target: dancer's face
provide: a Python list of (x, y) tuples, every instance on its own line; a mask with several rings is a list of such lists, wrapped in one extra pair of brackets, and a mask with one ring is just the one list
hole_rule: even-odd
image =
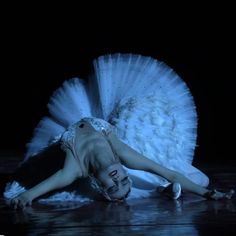
[(101, 184), (106, 194), (108, 195), (107, 198), (113, 200), (122, 200), (127, 197), (130, 191), (131, 187), (131, 182), (127, 173), (120, 163), (116, 163), (111, 165), (107, 168), (102, 170), (98, 173), (97, 177)]

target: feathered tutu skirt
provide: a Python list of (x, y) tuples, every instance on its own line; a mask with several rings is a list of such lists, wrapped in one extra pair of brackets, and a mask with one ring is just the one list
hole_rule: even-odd
[[(94, 62), (94, 73), (86, 79), (74, 78), (64, 82), (62, 86), (54, 92), (48, 104), (49, 116), (43, 118), (35, 130), (34, 135), (31, 141), (27, 146), (26, 161), (59, 140), (64, 132), (72, 125), (85, 117), (89, 117), (101, 119), (113, 126), (119, 139), (145, 156), (170, 169), (178, 171), (196, 183), (202, 186), (208, 186), (208, 177), (203, 173), (192, 165), (197, 135), (197, 116), (193, 98), (185, 82), (169, 67), (164, 63), (152, 58), (139, 55), (129, 54), (115, 54), (98, 57)], [(133, 180), (134, 188), (142, 190), (150, 190), (161, 184), (162, 185), (167, 184), (166, 180), (153, 174), (141, 171), (128, 169), (129, 174)]]

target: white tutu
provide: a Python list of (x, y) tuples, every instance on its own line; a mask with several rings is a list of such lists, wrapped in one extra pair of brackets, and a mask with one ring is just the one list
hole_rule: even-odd
[[(62, 135), (68, 128), (71, 125), (85, 117), (94, 117), (102, 119), (108, 122), (116, 128), (118, 138), (145, 156), (168, 168), (178, 171), (196, 183), (204, 186), (208, 186), (208, 177), (199, 170), (192, 166), (197, 134), (197, 115), (193, 99), (187, 86), (183, 80), (170, 68), (162, 62), (160, 62), (150, 57), (130, 54), (115, 54), (98, 57), (94, 62), (94, 74), (86, 80), (75, 78), (64, 82), (62, 87), (55, 91), (48, 104), (50, 116), (43, 118), (36, 129), (33, 137), (31, 141), (27, 146), (27, 152), (25, 157), (25, 161), (59, 140)], [(135, 188), (150, 190), (161, 184), (166, 184), (167, 181), (153, 174), (135, 170), (128, 170), (133, 181)]]

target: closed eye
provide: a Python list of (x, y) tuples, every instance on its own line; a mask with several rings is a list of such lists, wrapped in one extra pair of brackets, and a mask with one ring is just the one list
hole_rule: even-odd
[[(112, 186), (107, 189), (107, 193), (112, 194), (118, 191), (119, 189), (120, 188), (116, 185), (114, 185)], [(123, 186), (129, 183), (129, 177), (128, 176), (124, 177), (121, 181), (121, 183)]]
[(118, 191), (118, 187), (115, 185), (112, 186), (107, 189), (107, 192), (110, 194), (117, 192), (115, 191)]
[(122, 185), (126, 185), (129, 181), (129, 177), (127, 176), (121, 180)]

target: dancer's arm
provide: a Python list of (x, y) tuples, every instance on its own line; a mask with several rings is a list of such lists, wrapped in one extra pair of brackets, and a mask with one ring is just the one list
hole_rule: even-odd
[(176, 182), (180, 183), (183, 190), (186, 190), (204, 197), (209, 198), (215, 199), (230, 198), (234, 192), (232, 190), (228, 193), (222, 193), (218, 191), (213, 192), (208, 189), (196, 184), (181, 174), (177, 172), (164, 167), (142, 155), (124, 143), (119, 140), (114, 134), (110, 133), (108, 137), (113, 146), (114, 149), (117, 153), (121, 160), (122, 164), (124, 164), (127, 168), (141, 170), (145, 171), (161, 176), (165, 178), (172, 183)]
[(12, 200), (11, 203), (15, 209), (19, 207), (23, 209), (26, 205), (30, 205), (33, 200), (38, 197), (53, 190), (57, 189), (62, 188), (70, 184), (82, 175), (79, 172), (78, 164), (76, 161), (69, 150), (68, 150), (66, 154), (65, 162), (63, 168), (59, 170), (54, 174), (32, 188), (21, 194)]

